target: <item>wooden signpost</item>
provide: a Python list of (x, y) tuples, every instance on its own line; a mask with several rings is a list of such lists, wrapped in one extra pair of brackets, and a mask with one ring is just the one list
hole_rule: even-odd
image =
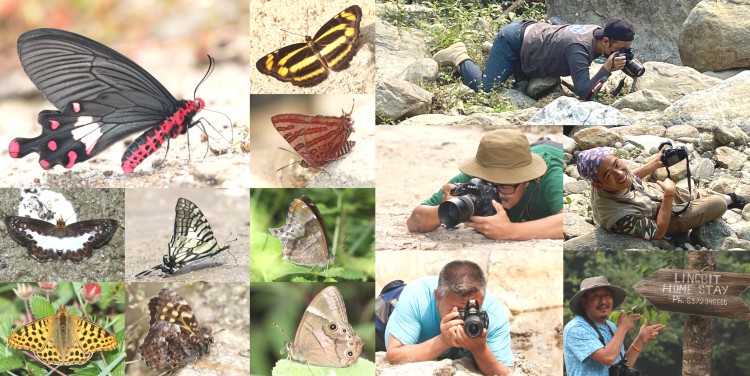
[(668, 269), (660, 269), (634, 286), (635, 290), (644, 297), (659, 310), (695, 315), (710, 316), (742, 320), (750, 320), (750, 309), (739, 296), (750, 284), (750, 274), (731, 273), (710, 271), (703, 271)]

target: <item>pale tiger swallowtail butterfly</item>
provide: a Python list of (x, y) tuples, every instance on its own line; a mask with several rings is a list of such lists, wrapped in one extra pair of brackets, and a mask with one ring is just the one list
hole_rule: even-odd
[(210, 258), (230, 248), (228, 245), (220, 246), (216, 240), (207, 219), (198, 207), (190, 201), (184, 198), (179, 198), (175, 208), (175, 213), (174, 233), (168, 245), (168, 254), (163, 255), (163, 263), (139, 273), (134, 277), (139, 278), (160, 270), (166, 274), (173, 274), (183, 267)]

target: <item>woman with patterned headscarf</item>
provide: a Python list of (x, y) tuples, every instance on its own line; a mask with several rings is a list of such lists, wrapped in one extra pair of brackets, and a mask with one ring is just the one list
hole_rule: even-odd
[[(580, 152), (577, 161), (577, 168), (580, 175), (592, 182), (591, 204), (594, 221), (606, 230), (648, 240), (657, 239), (676, 233), (687, 233), (691, 229), (701, 226), (712, 220), (720, 218), (727, 209), (727, 205), (734, 203), (732, 197), (725, 195), (714, 195), (702, 196), (696, 193), (692, 199), (688, 190), (677, 188), (670, 178), (655, 183), (643, 181), (658, 168), (664, 167), (661, 161), (663, 149), (642, 166), (630, 171), (624, 162), (616, 156), (606, 147), (598, 147)], [(744, 204), (736, 202), (737, 207)]]

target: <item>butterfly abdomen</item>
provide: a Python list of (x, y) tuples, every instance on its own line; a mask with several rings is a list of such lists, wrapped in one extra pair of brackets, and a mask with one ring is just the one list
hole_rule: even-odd
[(201, 110), (204, 106), (204, 101), (198, 97), (195, 101), (190, 101), (186, 100), (182, 101), (173, 116), (167, 119), (158, 126), (150, 129), (145, 132), (133, 141), (123, 155), (122, 160), (122, 170), (126, 173), (131, 173), (146, 158), (158, 150), (161, 146), (169, 137), (173, 138), (186, 133), (189, 127), (193, 125), (192, 120), (195, 114)]

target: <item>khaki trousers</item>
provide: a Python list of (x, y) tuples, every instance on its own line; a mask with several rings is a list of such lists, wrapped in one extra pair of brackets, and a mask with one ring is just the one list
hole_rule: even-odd
[(727, 205), (722, 195), (712, 195), (702, 197), (692, 200), (687, 210), (678, 216), (673, 213), (666, 234), (680, 233), (686, 233), (691, 229), (701, 226), (712, 220), (720, 218), (727, 209)]

